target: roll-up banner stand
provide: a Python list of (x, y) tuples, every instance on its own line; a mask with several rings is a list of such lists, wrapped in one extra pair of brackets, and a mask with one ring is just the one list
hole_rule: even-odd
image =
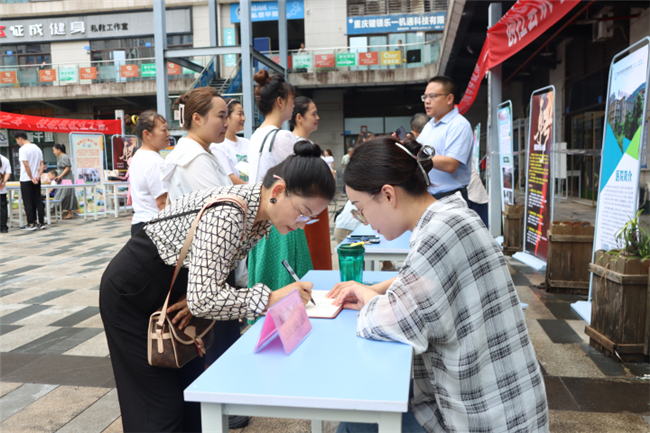
[[(642, 138), (647, 133), (645, 121), (648, 103), (647, 84), (650, 79), (649, 56), (650, 37), (646, 37), (614, 56), (610, 65), (601, 161), (594, 242), (592, 253), (592, 263), (595, 251), (602, 249), (609, 250), (617, 248), (616, 234), (630, 218), (634, 217), (638, 207), (638, 197), (640, 177), (640, 158)], [(588, 301), (579, 301), (572, 304), (572, 308), (590, 325), (591, 319), (593, 273), (591, 274)]]
[[(104, 155), (105, 139), (104, 134), (93, 134), (73, 132), (69, 134), (72, 151), (71, 152), (72, 156), (73, 174), (76, 184), (83, 184), (87, 183), (96, 184), (101, 184), (97, 186), (98, 208), (98, 212), (104, 212), (104, 194), (101, 185), (103, 181), (103, 171), (105, 167)], [(83, 188), (76, 190), (79, 205), (78, 212), (82, 215), (86, 210), (83, 206), (87, 204), (89, 213), (94, 211), (94, 197), (86, 197), (86, 200), (81, 200), (81, 195), (86, 194), (86, 190)]]
[(138, 140), (136, 136), (132, 135), (113, 135), (111, 139), (112, 156), (113, 170), (118, 170), (123, 177), (129, 169), (129, 160), (134, 154), (138, 147)]
[(474, 165), (476, 169), (480, 174), (480, 135), (481, 123), (478, 123), (474, 130), (474, 141), (473, 146), (474, 154), (473, 159)]
[(556, 131), (555, 112), (555, 86), (548, 86), (534, 91), (531, 96), (530, 107), (527, 161), (527, 169), (526, 200), (524, 220), (523, 252), (516, 252), (512, 257), (542, 272), (546, 267), (548, 244), (547, 230), (553, 218), (553, 197), (554, 193), (553, 174), (553, 165), (550, 157), (555, 149), (555, 135)]
[(498, 134), (501, 187), (501, 194), (502, 212), (505, 211), (505, 205), (514, 205), (514, 180), (513, 149), (512, 140), (513, 134), (512, 111), (512, 102), (509, 100), (498, 105), (497, 110), (497, 124), (499, 129)]

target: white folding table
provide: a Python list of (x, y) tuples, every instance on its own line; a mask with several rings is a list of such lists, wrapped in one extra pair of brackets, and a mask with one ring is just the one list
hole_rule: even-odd
[[(409, 243), (411, 232), (407, 231), (399, 237), (389, 242), (383, 235), (379, 234), (369, 226), (361, 226), (352, 232), (350, 236), (378, 236), (381, 242), (374, 244), (365, 244), (365, 252), (364, 256), (365, 270), (374, 271), (380, 271), (382, 261), (393, 261), (397, 266), (397, 262), (403, 262), (410, 251), (410, 245)], [(347, 238), (341, 243), (351, 243), (357, 241)]]
[[(334, 319), (310, 319), (313, 329), (311, 334), (287, 357), (277, 339), (255, 355), (253, 350), (265, 320), (258, 321), (222, 356), (184, 391), (185, 401), (201, 402), (202, 432), (228, 432), (228, 415), (239, 415), (312, 420), (312, 433), (322, 432), (322, 420), (378, 423), (380, 433), (400, 433), (402, 413), (407, 412), (411, 371), (412, 347), (400, 343), (371, 341), (356, 336), (357, 311), (344, 310)], [(315, 290), (328, 290), (339, 281), (339, 271), (309, 271), (302, 280), (313, 282)], [(363, 277), (374, 280), (382, 280), (397, 276), (395, 272), (367, 272)]]

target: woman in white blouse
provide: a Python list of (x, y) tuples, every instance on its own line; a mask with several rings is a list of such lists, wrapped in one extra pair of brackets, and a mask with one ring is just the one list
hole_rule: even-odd
[[(390, 136), (371, 140), (356, 148), (344, 175), (349, 198), (356, 209), (351, 213), (361, 222), (370, 225), (389, 240), (395, 239), (408, 230), (412, 231), (410, 242), (411, 249), (397, 277), (372, 286), (349, 282), (337, 284), (329, 294), (336, 304), (358, 310), (357, 336), (373, 340), (401, 342), (412, 346), (414, 351), (413, 369), (414, 379), (408, 412), (402, 416), (403, 432), (488, 432), (549, 432), (548, 409), (544, 383), (535, 353), (527, 331), (523, 312), (505, 260), (498, 245), (475, 212), (469, 209), (458, 193), (436, 201), (427, 191), (433, 149), (413, 141), (401, 143)], [(372, 426), (341, 422), (338, 433), (371, 432)]]
[(219, 143), (212, 143), (209, 148), (217, 158), (229, 177), (233, 184), (242, 184), (247, 182), (248, 176), (240, 172), (237, 166), (240, 162), (248, 163), (248, 152), (249, 142), (246, 138), (238, 137), (236, 134), (244, 129), (244, 124), (246, 119), (241, 102), (231, 97), (227, 102), (228, 114), (228, 128), (223, 142)]
[(161, 169), (163, 180), (169, 183), (169, 200), (173, 201), (189, 192), (217, 186), (227, 186), (233, 184), (216, 157), (211, 152), (209, 148), (211, 143), (218, 143), (223, 142), (228, 125), (226, 103), (216, 90), (210, 87), (204, 87), (191, 90), (188, 94), (181, 95), (176, 102), (181, 108), (181, 116), (182, 126), (187, 132), (187, 136), (180, 139), (172, 152), (165, 158), (165, 162)]
[[(310, 300), (312, 283), (294, 281), (274, 292), (263, 280), (250, 288), (237, 288), (228, 282), (228, 275), (259, 241), (267, 235), (272, 225), (283, 236), (302, 228), (328, 205), (335, 192), (335, 184), (326, 166), (319, 157), (321, 150), (310, 142), (296, 143), (296, 153), (268, 171), (261, 183), (204, 189), (189, 193), (174, 201), (136, 233), (109, 264), (101, 280), (99, 307), (106, 335), (117, 388), (124, 432), (140, 432), (201, 431), (199, 404), (183, 402), (183, 390), (205, 370), (203, 359), (198, 357), (179, 369), (153, 367), (148, 364), (147, 349), (147, 333), (149, 316), (164, 304), (181, 249), (197, 213), (210, 198), (219, 194), (231, 194), (243, 199), (246, 209), (233, 205), (218, 205), (208, 208), (200, 219), (187, 256), (172, 290), (168, 312), (183, 329), (193, 316), (216, 319), (218, 323), (245, 317), (253, 319), (294, 289), (298, 288), (304, 304)], [(215, 343), (223, 337), (214, 332)]]
[(136, 128), (136, 134), (141, 141), (142, 145), (134, 155), (129, 166), (130, 183), (134, 215), (132, 219), (131, 232), (132, 236), (148, 221), (155, 217), (165, 206), (167, 198), (168, 183), (160, 179), (160, 168), (165, 162), (159, 152), (169, 145), (169, 132), (167, 123), (163, 116), (152, 110), (147, 110), (138, 117)]

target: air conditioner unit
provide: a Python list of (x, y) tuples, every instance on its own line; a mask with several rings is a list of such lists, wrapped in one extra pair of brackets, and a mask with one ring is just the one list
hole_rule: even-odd
[[(601, 41), (613, 37), (614, 31), (614, 21), (596, 21), (592, 26), (592, 42)], [(613, 13), (611, 12), (600, 14), (599, 18), (609, 18), (613, 17)]]

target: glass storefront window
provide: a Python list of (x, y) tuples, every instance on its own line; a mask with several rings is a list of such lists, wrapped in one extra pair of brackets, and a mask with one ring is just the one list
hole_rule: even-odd
[[(146, 37), (142, 38), (138, 38), (118, 39), (90, 41), (91, 57), (93, 61), (101, 61), (129, 59), (150, 58), (155, 57), (154, 37)], [(168, 48), (172, 48), (191, 47), (193, 42), (192, 35), (167, 35), (167, 42)]]
[(26, 65), (47, 63), (51, 63), (50, 46), (49, 42), (42, 44), (30, 44), (3, 46), (0, 51), (0, 66), (7, 66)]

